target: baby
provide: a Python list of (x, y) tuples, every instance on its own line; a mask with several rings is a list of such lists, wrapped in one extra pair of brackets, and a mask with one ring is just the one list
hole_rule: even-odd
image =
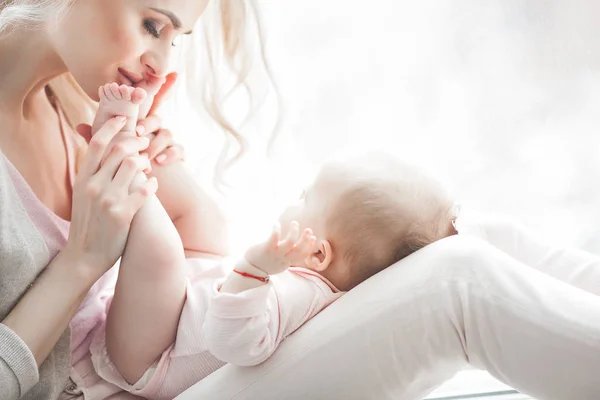
[[(249, 248), (242, 259), (237, 261), (232, 269), (224, 263), (209, 266), (193, 259), (185, 260), (177, 233), (170, 222), (164, 223), (164, 212), (150, 203), (149, 207), (158, 213), (160, 223), (154, 222), (154, 229), (144, 229), (153, 221), (142, 221), (131, 226), (130, 237), (144, 244), (143, 248), (131, 248), (129, 241), (122, 262), (117, 292), (109, 310), (108, 322), (120, 327), (113, 333), (118, 341), (132, 340), (131, 333), (140, 317), (150, 321), (152, 316), (134, 315), (124, 300), (116, 301), (120, 291), (128, 291), (140, 296), (168, 293), (174, 282), (186, 278), (151, 272), (157, 270), (178, 273), (179, 269), (169, 269), (169, 265), (186, 263), (197, 271), (185, 281), (184, 305), (180, 320), (175, 322), (177, 341), (167, 349), (145, 342), (146, 338), (132, 338), (144, 343), (134, 351), (124, 345), (115, 353), (106, 345), (102, 326), (98, 329), (91, 350), (95, 370), (107, 381), (137, 395), (149, 398), (171, 398), (228, 362), (240, 365), (253, 365), (263, 362), (272, 354), (283, 339), (342, 295), (373, 275), (428, 244), (454, 234), (454, 204), (440, 184), (417, 169), (385, 154), (377, 154), (326, 164), (295, 204), (287, 208), (273, 232), (267, 240)], [(139, 105), (153, 96), (136, 89), (112, 85), (100, 91), (101, 99), (97, 119), (102, 121), (120, 114), (136, 120)], [(116, 356), (156, 360), (140, 379), (124, 379), (111, 360)], [(125, 271), (138, 274), (138, 280), (120, 281)], [(149, 331), (156, 336), (165, 328), (163, 322)], [(172, 313), (179, 317), (181, 308), (173, 307)], [(139, 215), (135, 218), (154, 218), (149, 215)]]
[[(455, 206), (440, 184), (413, 167), (385, 154), (373, 154), (358, 158), (325, 164), (314, 181), (302, 194), (296, 203), (287, 208), (269, 239), (248, 249), (243, 259), (239, 260), (212, 300), (207, 313), (204, 328), (204, 337), (210, 352), (221, 360), (240, 365), (255, 365), (267, 359), (283, 339), (347, 291), (384, 269), (426, 245), (456, 233), (454, 228)], [(280, 226), (286, 227), (288, 231), (280, 232)]]

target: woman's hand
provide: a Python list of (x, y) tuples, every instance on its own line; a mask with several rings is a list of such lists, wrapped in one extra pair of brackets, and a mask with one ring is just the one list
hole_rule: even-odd
[[(196, 256), (202, 253), (217, 255), (228, 255), (227, 221), (224, 215), (214, 200), (199, 186), (191, 172), (180, 162), (184, 157), (183, 147), (177, 144), (171, 131), (161, 127), (161, 121), (156, 112), (172, 87), (178, 76), (173, 72), (167, 76), (163, 85), (155, 97), (147, 118), (139, 121), (136, 130), (139, 136), (145, 136), (150, 140), (150, 144), (144, 152), (153, 164), (152, 172), (149, 167), (144, 172), (157, 179), (160, 189), (156, 194), (175, 226), (181, 238), (188, 257)], [(87, 125), (80, 125), (77, 130), (88, 142), (91, 138), (91, 127)]]
[(183, 147), (175, 142), (174, 137), (171, 131), (163, 128), (161, 118), (157, 115), (157, 111), (160, 107), (174, 85), (177, 79), (177, 73), (170, 73), (165, 78), (165, 82), (160, 89), (154, 99), (153, 104), (146, 118), (142, 118), (138, 123), (136, 129), (139, 136), (147, 136), (150, 140), (150, 144), (146, 152), (150, 161), (162, 166), (171, 164), (184, 159), (184, 151)]
[(156, 163), (157, 165), (164, 166), (180, 161), (184, 159), (184, 148), (174, 140), (173, 133), (169, 130), (161, 127), (162, 122), (159, 116), (152, 115), (138, 122), (138, 130), (140, 126), (142, 132), (149, 132), (144, 134), (151, 142), (145, 151), (150, 161)]
[(148, 197), (157, 191), (157, 179), (151, 179), (138, 189), (130, 194), (129, 189), (132, 181), (139, 172), (149, 167), (149, 162), (146, 156), (140, 156), (139, 152), (147, 148), (149, 142), (147, 138), (132, 137), (127, 140), (122, 140), (117, 143), (111, 143), (116, 135), (125, 124), (124, 118), (118, 117), (109, 120), (89, 141), (89, 147), (83, 160), (73, 188), (72, 218), (69, 239), (63, 251), (73, 256), (99, 276), (112, 267), (122, 254), (133, 217), (143, 205)]
[[(165, 77), (165, 82), (156, 95), (147, 117), (139, 120), (136, 129), (138, 136), (146, 136), (151, 141), (145, 152), (148, 156), (149, 160), (161, 166), (168, 165), (184, 159), (184, 150), (182, 146), (177, 144), (171, 131), (167, 129), (162, 128), (162, 120), (156, 113), (160, 107), (178, 78), (176, 73), (171, 73)], [(89, 143), (92, 137), (92, 127), (88, 124), (80, 124), (77, 128), (77, 132)]]

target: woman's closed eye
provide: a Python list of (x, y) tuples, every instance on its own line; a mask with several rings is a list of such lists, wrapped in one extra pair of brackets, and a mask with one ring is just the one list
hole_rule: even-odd
[[(144, 29), (153, 37), (160, 40), (162, 31), (166, 25), (160, 22), (148, 19), (144, 20)], [(171, 44), (173, 47), (177, 46), (180, 41), (181, 35), (177, 35), (173, 40)]]
[(157, 39), (160, 39), (161, 35), (161, 32), (165, 25), (157, 21), (149, 19), (145, 19), (143, 23), (144, 27), (145, 30), (152, 36)]

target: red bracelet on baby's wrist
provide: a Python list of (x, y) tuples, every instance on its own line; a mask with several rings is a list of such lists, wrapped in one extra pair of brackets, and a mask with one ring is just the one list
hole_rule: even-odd
[(255, 279), (260, 281), (264, 283), (268, 283), (270, 279), (270, 276), (263, 277), (261, 276), (255, 275), (245, 272), (234, 269), (232, 271), (244, 277)]

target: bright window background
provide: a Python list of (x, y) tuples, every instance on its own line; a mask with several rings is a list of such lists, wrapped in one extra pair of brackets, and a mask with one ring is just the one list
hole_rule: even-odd
[[(230, 216), (233, 245), (238, 252), (253, 241), (264, 237), (281, 208), (300, 191), (303, 182), (310, 178), (324, 158), (343, 152), (375, 149), (388, 151), (422, 165), (445, 181), (463, 204), (515, 217), (547, 239), (596, 251), (600, 249), (598, 226), (600, 203), (599, 127), (600, 117), (600, 2), (589, 0), (266, 0), (258, 1), (265, 28), (268, 57), (286, 109), (276, 155), (267, 160), (260, 145), (228, 176), (233, 188), (220, 200)], [(219, 134), (201, 130), (189, 112), (182, 109), (170, 121), (186, 146), (189, 162), (201, 181), (210, 184), (214, 156), (222, 145)], [(446, 388), (467, 392), (481, 386), (504, 389), (479, 373), (466, 372)], [(272, 126), (264, 115), (249, 129), (258, 144)]]

